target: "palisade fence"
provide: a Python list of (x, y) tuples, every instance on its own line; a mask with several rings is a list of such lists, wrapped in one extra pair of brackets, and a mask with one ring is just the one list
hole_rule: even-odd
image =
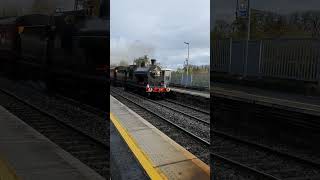
[(192, 88), (192, 87), (196, 88), (205, 89), (209, 89), (210, 79), (210, 74), (209, 72), (203, 73), (190, 73), (188, 77), (188, 79), (186, 73), (179, 72), (173, 71), (171, 74), (171, 85), (184, 86)]
[[(231, 39), (226, 40), (220, 40), (212, 42), (213, 48), (211, 56), (212, 58), (212, 62), (213, 72), (218, 72), (227, 73), (231, 75), (266, 77), (286, 79), (290, 79), (316, 82), (320, 81), (320, 40), (302, 39), (295, 39), (263, 40), (250, 40), (247, 46), (247, 41), (234, 41)], [(246, 55), (246, 48), (248, 45), (248, 52)]]

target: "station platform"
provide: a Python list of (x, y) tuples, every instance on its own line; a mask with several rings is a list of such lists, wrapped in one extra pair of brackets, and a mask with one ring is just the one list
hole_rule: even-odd
[(111, 123), (110, 124), (110, 144), (112, 144), (110, 147), (110, 157), (111, 179), (120, 180), (147, 180), (151, 179), (149, 177), (132, 152), (124, 140), (121, 135), (117, 130), (115, 126)]
[(211, 86), (211, 91), (214, 101), (214, 97), (220, 97), (250, 103), (272, 107), (286, 110), (296, 112), (307, 114), (315, 116), (320, 116), (320, 97), (308, 96), (290, 93), (279, 92), (251, 87), (247, 87), (238, 85), (227, 84), (217, 83), (212, 83)]
[(189, 89), (186, 89), (174, 87), (170, 87), (171, 91), (179, 93), (186, 94), (194, 96), (198, 96), (203, 98), (210, 99), (210, 92), (202, 91), (193, 90)]
[(59, 179), (78, 180), (102, 180), (105, 179), (90, 168), (52, 142), (21, 120), (1, 106), (0, 107), (0, 179), (9, 180), (55, 180)]
[[(139, 167), (136, 164), (132, 165), (141, 168), (137, 171), (143, 170), (150, 179), (178, 179), (189, 180), (193, 179), (202, 180), (210, 180), (210, 169), (208, 165), (204, 163), (188, 151), (160, 131), (151, 124), (112, 96), (110, 96), (110, 115), (111, 123), (110, 127), (114, 126), (117, 131), (121, 136), (126, 145), (131, 151), (127, 153), (131, 153), (139, 164)], [(110, 135), (111, 139), (111, 142), (113, 142), (112, 136), (112, 130)], [(113, 165), (111, 161), (111, 170)], [(127, 166), (127, 163), (122, 165)]]

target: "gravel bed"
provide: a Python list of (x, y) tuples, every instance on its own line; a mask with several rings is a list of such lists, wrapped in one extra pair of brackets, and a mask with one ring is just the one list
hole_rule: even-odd
[(134, 99), (136, 102), (150, 110), (154, 112), (158, 115), (176, 124), (194, 134), (207, 141), (208, 142), (210, 142), (210, 125), (207, 125), (198, 121), (198, 120), (189, 117), (157, 104), (156, 104), (149, 100), (142, 98), (137, 95), (133, 95), (133, 94), (118, 90), (117, 93), (122, 93), (120, 94), (130, 99)]
[(302, 148), (298, 146), (293, 147), (284, 142), (282, 142), (271, 140), (267, 137), (258, 136), (256, 135), (250, 134), (250, 131), (235, 131), (231, 128), (225, 128), (219, 127), (219, 131), (221, 131), (227, 134), (229, 134), (235, 137), (259, 144), (264, 145), (281, 152), (291, 154), (297, 157), (303, 158), (312, 161), (320, 163), (320, 154), (311, 150), (306, 148)]
[(205, 121), (210, 123), (210, 115), (197, 111), (193, 109), (187, 108), (171, 102), (163, 100), (163, 101), (158, 102), (164, 105), (169, 106), (173, 108), (183, 112), (201, 119)]
[(257, 177), (251, 176), (253, 175), (248, 172), (241, 171), (241, 169), (237, 169), (231, 165), (227, 163), (213, 157), (211, 159), (211, 172), (211, 179), (214, 180), (257, 180)]
[(0, 88), (6, 90), (11, 93), (31, 104), (45, 111), (50, 113), (66, 123), (71, 126), (81, 131), (105, 144), (108, 144), (109, 140), (108, 134), (109, 130), (108, 124), (106, 120), (107, 116), (103, 117), (100, 115), (94, 114), (85, 110), (85, 108), (71, 104), (65, 100), (50, 96), (42, 92), (38, 91), (34, 88), (27, 87), (18, 82), (14, 82), (4, 78), (0, 78)]
[(183, 107), (183, 105), (191, 107), (191, 109), (197, 110), (201, 112), (202, 111), (204, 111), (204, 114), (208, 114), (212, 113), (210, 111), (210, 107), (202, 108), (200, 107), (202, 106), (197, 106), (194, 104), (190, 105), (177, 101), (167, 98), (163, 100), (169, 103), (173, 103), (179, 105), (183, 104), (182, 105)]
[(211, 152), (219, 154), (224, 157), (231, 159), (235, 161), (246, 165), (253, 168), (267, 173), (280, 178), (299, 177), (305, 178), (309, 176), (315, 176), (320, 175), (320, 169), (311, 166), (306, 164), (303, 164), (293, 160), (263, 151), (263, 150), (252, 147), (230, 140), (216, 136), (214, 136), (214, 145)]
[(177, 101), (177, 102), (191, 106), (194, 106), (207, 111), (210, 111), (210, 98), (206, 98), (189, 94), (183, 93), (173, 92), (172, 90), (171, 94), (169, 94), (168, 98), (170, 98), (170, 100)]
[(175, 127), (166, 122), (150, 113), (145, 111), (145, 110), (129, 101), (111, 92), (112, 97), (113, 96), (123, 103), (138, 114), (149, 122), (169, 137), (179, 144), (192, 153), (204, 162), (208, 164), (209, 164), (210, 160), (210, 154), (209, 149), (206, 145), (202, 144), (195, 140), (185, 133), (179, 130)]
[(109, 167), (109, 163), (107, 155), (108, 151), (105, 145), (98, 143), (82, 133), (74, 130), (74, 129), (69, 127), (52, 117), (47, 115), (46, 113), (39, 112), (39, 111), (11, 96), (4, 93), (0, 90), (0, 104), (6, 108), (12, 113), (30, 126), (43, 135), (49, 139), (60, 147), (91, 168), (102, 176), (108, 178)]

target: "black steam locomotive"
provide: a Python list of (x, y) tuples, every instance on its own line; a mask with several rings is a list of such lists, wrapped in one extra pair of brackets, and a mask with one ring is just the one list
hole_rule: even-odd
[(151, 59), (151, 65), (146, 66), (143, 62), (140, 66), (135, 65), (125, 66), (120, 66), (111, 68), (110, 73), (110, 80), (112, 84), (116, 86), (120, 85), (127, 89), (140, 92), (149, 96), (155, 95), (158, 96), (163, 96), (170, 92), (169, 84), (171, 79), (171, 71), (167, 69), (162, 68), (155, 64), (155, 59)]
[(41, 80), (45, 81), (49, 88), (55, 88), (58, 86), (70, 86), (78, 88), (84, 88), (93, 87), (96, 89), (105, 89), (107, 80), (108, 62), (109, 56), (108, 52), (109, 48), (109, 23), (107, 17), (99, 16), (89, 16), (85, 10), (58, 12), (50, 15), (40, 14), (35, 14), (16, 17), (4, 18), (0, 19), (0, 51), (1, 63), (4, 71), (10, 71), (15, 77), (17, 76), (34, 80)]

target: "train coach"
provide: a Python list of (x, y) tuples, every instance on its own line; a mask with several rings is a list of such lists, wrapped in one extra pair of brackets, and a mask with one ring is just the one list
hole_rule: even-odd
[(126, 90), (130, 90), (142, 93), (148, 96), (164, 96), (171, 91), (170, 90), (169, 86), (171, 78), (171, 72), (169, 69), (165, 69), (155, 64), (156, 60), (151, 58), (151, 64), (146, 66), (143, 62), (140, 66), (136, 65), (132, 65), (125, 67), (121, 66), (110, 69), (110, 79), (113, 85), (119, 85), (123, 86)]
[(128, 67), (126, 66), (116, 66), (118, 67), (114, 67), (110, 68), (110, 82), (111, 82), (113, 86), (124, 86), (125, 81), (126, 83), (127, 73)]

